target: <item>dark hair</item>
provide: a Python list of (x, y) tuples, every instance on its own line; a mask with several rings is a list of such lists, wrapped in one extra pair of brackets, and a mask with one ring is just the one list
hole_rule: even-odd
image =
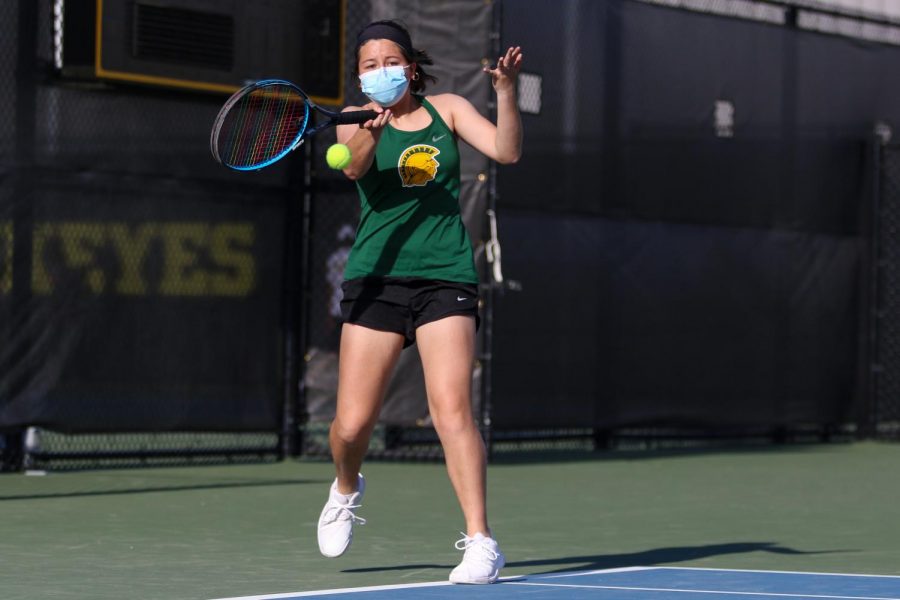
[(413, 93), (420, 93), (426, 89), (427, 82), (437, 83), (437, 78), (427, 73), (422, 65), (434, 65), (433, 61), (424, 50), (415, 49), (412, 45), (408, 31), (402, 24), (393, 20), (383, 20), (370, 23), (358, 33), (355, 54), (358, 74), (359, 55), (361, 47), (371, 39), (386, 39), (398, 45), (404, 57), (408, 62), (416, 64), (416, 70), (412, 78), (410, 88)]

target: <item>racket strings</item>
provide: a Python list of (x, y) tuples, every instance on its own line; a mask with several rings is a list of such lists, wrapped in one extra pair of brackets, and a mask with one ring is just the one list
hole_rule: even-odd
[(255, 90), (243, 97), (230, 110), (219, 136), (219, 155), (230, 165), (240, 167), (251, 167), (269, 162), (290, 149), (305, 129), (308, 116), (308, 108), (304, 98), (293, 89), (278, 89), (274, 87)]

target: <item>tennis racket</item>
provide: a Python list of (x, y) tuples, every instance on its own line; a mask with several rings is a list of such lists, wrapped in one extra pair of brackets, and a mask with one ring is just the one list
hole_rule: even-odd
[[(219, 111), (211, 133), (210, 146), (213, 157), (220, 163), (229, 168), (240, 171), (258, 170), (275, 163), (300, 145), (306, 138), (327, 127), (342, 124), (358, 124), (377, 117), (377, 112), (369, 110), (334, 112), (317, 106), (299, 87), (288, 81), (271, 79), (258, 81), (235, 92)], [(309, 126), (313, 110), (328, 119), (314, 126)]]

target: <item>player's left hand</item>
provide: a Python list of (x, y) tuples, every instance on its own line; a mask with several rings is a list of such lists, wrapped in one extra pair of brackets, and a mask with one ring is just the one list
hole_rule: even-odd
[(523, 58), (521, 47), (510, 47), (503, 56), (499, 57), (496, 65), (492, 68), (486, 65), (483, 70), (491, 75), (494, 88), (497, 93), (514, 91), (517, 77), (520, 70)]

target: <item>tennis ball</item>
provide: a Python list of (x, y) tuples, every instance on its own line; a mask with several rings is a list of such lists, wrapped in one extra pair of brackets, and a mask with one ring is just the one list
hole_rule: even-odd
[(346, 145), (337, 143), (339, 144), (334, 144), (329, 147), (326, 154), (326, 161), (330, 168), (338, 170), (343, 169), (350, 164), (352, 156), (350, 150)]

